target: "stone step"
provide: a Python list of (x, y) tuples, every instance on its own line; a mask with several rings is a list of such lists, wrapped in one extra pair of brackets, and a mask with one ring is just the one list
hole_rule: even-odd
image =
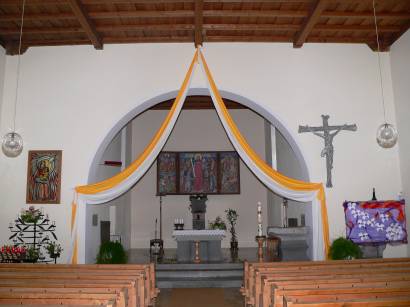
[(180, 279), (168, 278), (164, 279), (157, 280), (157, 287), (160, 288), (220, 288), (237, 288), (241, 287), (242, 283), (242, 279), (234, 278), (190, 278)]
[(242, 285), (243, 275), (243, 263), (202, 263), (198, 264), (188, 263), (179, 263), (177, 264), (157, 264), (156, 269), (156, 274), (157, 286), (160, 288), (195, 288), (218, 287), (224, 288), (239, 287)]
[(174, 271), (168, 270), (156, 271), (156, 277), (158, 280), (164, 278), (189, 278), (193, 277), (197, 278), (208, 277), (212, 278), (227, 277), (234, 277), (243, 278), (243, 270), (178, 270)]
[(171, 271), (182, 270), (243, 270), (243, 263), (201, 263), (197, 264), (191, 263), (178, 263), (174, 264), (157, 264), (156, 267), (156, 271), (171, 270)]

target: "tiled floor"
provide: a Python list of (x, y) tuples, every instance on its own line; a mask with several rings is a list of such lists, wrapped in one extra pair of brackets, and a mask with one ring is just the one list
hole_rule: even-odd
[(227, 288), (223, 289), (217, 288), (202, 288), (200, 289), (162, 289), (156, 302), (155, 307), (238, 307), (243, 306), (243, 298), (238, 288)]

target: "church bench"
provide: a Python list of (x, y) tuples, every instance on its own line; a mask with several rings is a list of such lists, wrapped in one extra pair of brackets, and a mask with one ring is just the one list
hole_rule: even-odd
[(316, 267), (332, 265), (339, 265), (346, 264), (358, 266), (366, 266), (371, 265), (372, 267), (383, 266), (397, 266), (401, 267), (410, 265), (410, 258), (389, 258), (385, 259), (364, 259), (348, 260), (326, 261), (303, 261), (281, 262), (266, 262), (250, 263), (245, 260), (244, 263), (244, 273), (243, 286), (241, 289), (242, 294), (246, 297), (249, 297), (250, 293), (250, 289), (253, 287), (255, 279), (255, 269), (274, 269), (279, 271), (283, 270), (287, 270), (291, 268), (302, 270), (308, 269), (312, 267)]
[(398, 280), (408, 279), (410, 275), (410, 270), (384, 270), (380, 269), (376, 272), (368, 269), (366, 270), (355, 269), (351, 270), (345, 269), (343, 270), (320, 270), (301, 273), (301, 272), (274, 273), (257, 275), (258, 279), (260, 277), (261, 283), (256, 282), (250, 297), (249, 304), (259, 306), (261, 297), (263, 294), (265, 302), (270, 301), (271, 291), (270, 289), (273, 283), (281, 281), (306, 281), (314, 284), (319, 281), (323, 282), (324, 281), (338, 280), (344, 282), (347, 278), (349, 281), (352, 279), (362, 280), (366, 278), (375, 278), (382, 279), (386, 281), (390, 278), (394, 277)]
[(410, 306), (410, 291), (406, 291), (392, 292), (387, 289), (385, 291), (366, 293), (361, 293), (357, 294), (353, 293), (340, 293), (332, 295), (324, 294), (316, 294), (300, 296), (296, 295), (286, 295), (283, 300), (283, 306), (286, 307), (291, 306), (295, 307), (300, 306), (318, 307), (343, 306), (345, 307), (350, 306), (382, 306), (386, 307), (395, 306)]
[(342, 289), (357, 289), (357, 291), (365, 291), (364, 289), (369, 288), (373, 289), (378, 288), (406, 288), (410, 289), (410, 276), (405, 280), (395, 280), (392, 278), (386, 282), (386, 277), (373, 278), (372, 277), (364, 278), (331, 279), (317, 280), (311, 281), (313, 280), (288, 280), (284, 281), (268, 280), (267, 281), (263, 288), (262, 299), (262, 306), (282, 306), (283, 296), (289, 291), (307, 290), (314, 290), (323, 289), (328, 291), (332, 291)]
[(357, 277), (365, 278), (369, 276), (384, 278), (386, 281), (389, 277), (398, 276), (399, 279), (410, 275), (410, 269), (390, 268), (380, 268), (376, 271), (370, 268), (351, 268), (347, 267), (345, 268), (339, 268), (335, 269), (329, 268), (324, 268), (302, 271), (266, 272), (267, 271), (261, 273), (256, 270), (255, 284), (251, 291), (250, 297), (255, 299), (254, 300), (255, 305), (258, 306), (259, 300), (262, 293), (266, 294), (265, 287), (269, 287), (269, 283), (277, 281), (294, 279), (292, 280), (312, 280), (310, 281), (325, 279), (338, 279), (342, 280), (348, 278), (359, 278)]
[(261, 288), (262, 278), (269, 276), (280, 278), (286, 277), (304, 275), (303, 279), (310, 275), (327, 275), (331, 269), (335, 275), (349, 273), (345, 270), (349, 269), (351, 274), (356, 274), (360, 271), (364, 274), (370, 274), (374, 272), (374, 268), (377, 267), (379, 271), (381, 270), (389, 272), (394, 271), (398, 271), (403, 272), (403, 268), (409, 268), (406, 272), (410, 273), (410, 258), (401, 258), (399, 259), (388, 259), (384, 260), (378, 259), (372, 259), (349, 261), (330, 261), (308, 262), (264, 263), (256, 263), (254, 264), (244, 263), (245, 274), (247, 274), (247, 278), (244, 279), (244, 286), (242, 290), (247, 304), (255, 305), (259, 303), (259, 296), (261, 293)]
[(149, 264), (91, 264), (93, 265), (79, 264), (74, 265), (66, 264), (46, 264), (48, 265), (40, 264), (0, 264), (0, 272), (12, 268), (16, 270), (23, 271), (28, 269), (35, 270), (42, 270), (44, 269), (62, 272), (66, 271), (73, 272), (73, 271), (80, 272), (85, 272), (89, 273), (94, 272), (108, 271), (112, 274), (126, 275), (135, 274), (141, 274), (141, 271), (144, 271), (145, 284), (144, 288), (146, 304), (152, 304), (153, 300), (156, 298), (159, 291), (156, 287), (155, 282), (155, 267), (153, 263)]
[(26, 292), (0, 292), (0, 305), (17, 304), (25, 305), (38, 304), (42, 304), (46, 305), (51, 304), (68, 304), (80, 306), (85, 305), (108, 305), (118, 307), (125, 307), (125, 298), (117, 293), (59, 293), (37, 292), (30, 292), (29, 290)]
[(381, 285), (377, 286), (370, 283), (356, 284), (354, 287), (341, 283), (336, 287), (329, 287), (313, 288), (305, 287), (297, 289), (280, 288), (276, 288), (272, 304), (263, 302), (262, 306), (267, 307), (269, 306), (282, 307), (284, 297), (302, 298), (306, 296), (313, 296), (317, 295), (324, 296), (328, 295), (335, 296), (340, 295), (344, 296), (351, 295), (377, 295), (381, 296), (387, 293), (395, 296), (410, 295), (410, 284), (404, 285), (394, 285), (386, 286)]
[(148, 305), (145, 300), (143, 289), (144, 285), (142, 277), (138, 279), (132, 278), (125, 276), (90, 276), (74, 273), (70, 274), (62, 273), (56, 275), (47, 273), (13, 272), (6, 275), (2, 272), (0, 274), (0, 283), (3, 287), (8, 285), (14, 287), (18, 286), (29, 287), (33, 285), (43, 285), (49, 287), (49, 288), (65, 286), (78, 287), (83, 287), (85, 292), (88, 287), (122, 287), (125, 285), (128, 291), (128, 304), (131, 306), (138, 306), (144, 307)]

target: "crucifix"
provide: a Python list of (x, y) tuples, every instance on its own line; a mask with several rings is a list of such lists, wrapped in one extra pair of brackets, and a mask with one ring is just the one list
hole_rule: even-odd
[(299, 126), (298, 133), (310, 132), (324, 139), (325, 146), (321, 152), (321, 157), (326, 157), (327, 178), (326, 187), (332, 187), (332, 175), (331, 171), (333, 167), (333, 156), (334, 152), (333, 141), (334, 138), (341, 130), (354, 131), (358, 130), (356, 124), (350, 125), (345, 124), (337, 126), (329, 126), (328, 121), (330, 115), (321, 115), (323, 122), (323, 126), (319, 127)]

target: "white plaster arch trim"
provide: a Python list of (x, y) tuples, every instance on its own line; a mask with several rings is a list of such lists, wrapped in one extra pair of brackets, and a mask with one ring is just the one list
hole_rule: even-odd
[[(235, 94), (229, 91), (219, 90), (222, 97), (239, 103), (249, 108), (270, 122), (284, 137), (290, 145), (298, 160), (302, 169), (302, 178), (298, 179), (309, 182), (310, 180), (310, 174), (308, 166), (304, 157), (301, 151), (301, 147), (291, 129), (284, 124), (284, 121), (280, 119), (278, 115), (272, 113), (256, 102), (240, 95)], [(111, 128), (107, 135), (104, 137), (95, 153), (91, 163), (87, 183), (90, 184), (96, 182), (96, 172), (98, 164), (110, 142), (121, 130), (124, 126), (134, 118), (148, 109), (164, 101), (176, 98), (178, 91), (171, 91), (152, 98), (144, 102), (133, 109), (120, 119), (115, 126)], [(190, 88), (186, 96), (207, 96), (210, 94), (207, 88)]]
[[(300, 148), (301, 148), (290, 128), (286, 126), (285, 122), (280, 119), (278, 115), (274, 115), (260, 104), (252, 100), (228, 91), (219, 90), (222, 97), (239, 103), (249, 108), (264, 118), (280, 132), (290, 145), (298, 160), (301, 168), (302, 178), (299, 179), (310, 182), (310, 174), (308, 166)], [(98, 164), (110, 142), (121, 130), (125, 126), (134, 118), (148, 109), (164, 101), (176, 98), (178, 91), (171, 91), (154, 97), (142, 103), (124, 115), (110, 130), (102, 140), (94, 155), (90, 167), (88, 178), (88, 184), (96, 182), (96, 173)], [(85, 208), (79, 208), (79, 217), (78, 221), (80, 250), (84, 247), (86, 242), (85, 233), (86, 212)], [(314, 252), (313, 259), (316, 259), (316, 246), (320, 239), (319, 226), (319, 221), (317, 217), (319, 213), (312, 210), (312, 227), (313, 245), (312, 247)], [(192, 88), (188, 90), (187, 96), (191, 96), (210, 95), (208, 88)], [(85, 255), (80, 252), (78, 257), (85, 259)]]

